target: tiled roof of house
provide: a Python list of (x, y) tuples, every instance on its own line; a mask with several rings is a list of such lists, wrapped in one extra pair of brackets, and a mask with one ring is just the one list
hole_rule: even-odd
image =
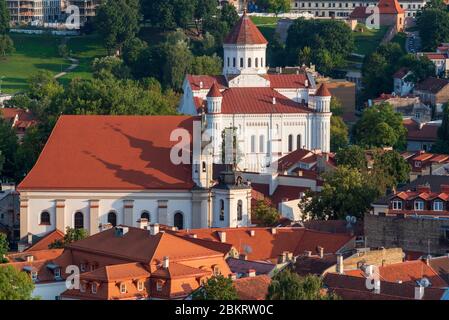
[(236, 24), (225, 38), (223, 42), (225, 44), (244, 44), (248, 45), (267, 44), (268, 42), (256, 26), (251, 20), (245, 13)]
[(438, 78), (430, 77), (420, 82), (415, 86), (415, 90), (426, 91), (428, 91), (435, 94), (437, 93), (449, 84), (449, 80)]
[(25, 250), (25, 252), (30, 252), (35, 251), (44, 250), (48, 249), (51, 244), (58, 240), (60, 240), (64, 238), (64, 233), (56, 229), (55, 230), (49, 233), (40, 239), (33, 245)]
[(381, 14), (401, 14), (405, 13), (405, 11), (400, 5), (397, 0), (380, 0), (378, 4), (379, 12)]
[(349, 18), (352, 19), (365, 19), (370, 16), (370, 14), (366, 12), (367, 7), (363, 6), (358, 6), (354, 8), (354, 10), (350, 13)]
[[(397, 283), (401, 282), (415, 286), (418, 282), (424, 278), (427, 278), (430, 282), (432, 288), (439, 288), (446, 287), (447, 283), (428, 265), (423, 260), (416, 260), (412, 261), (406, 261), (401, 263), (397, 263), (379, 267), (380, 280), (383, 281)], [(359, 277), (365, 277), (364, 273), (361, 269), (346, 271), (347, 275)]]
[[(232, 88), (228, 89), (223, 92), (222, 113), (225, 114), (264, 114), (287, 113), (310, 113), (313, 111), (304, 105), (296, 102), (288, 98), (271, 88), (262, 87), (258, 88), (253, 87), (251, 88)], [(275, 99), (273, 104), (273, 98)]]
[[(314, 154), (312, 151), (304, 149), (296, 149), (296, 150), (290, 153), (279, 159), (278, 158), (277, 164), (278, 170), (281, 171), (287, 170), (294, 166), (298, 164), (298, 162), (302, 162), (307, 158), (313, 156)], [(315, 156), (315, 160), (316, 162), (316, 158)]]
[(329, 97), (332, 96), (332, 95), (329, 90), (326, 84), (327, 83), (322, 83), (317, 91), (315, 95), (318, 96), (324, 97), (327, 96)]
[(241, 259), (232, 258), (228, 258), (226, 261), (228, 265), (233, 273), (238, 273), (243, 274), (248, 273), (249, 270), (254, 270), (256, 273), (256, 275), (267, 274), (271, 273), (276, 267), (276, 265), (272, 263), (254, 261)]
[(154, 277), (166, 279), (172, 279), (188, 277), (201, 277), (211, 275), (211, 271), (203, 270), (174, 262), (169, 264), (169, 266), (167, 269), (163, 268), (159, 268), (151, 274)]
[(438, 131), (439, 125), (436, 123), (426, 123), (421, 126), (413, 119), (409, 118), (403, 120), (403, 124), (407, 131), (407, 140), (420, 141), (436, 141), (438, 137)]
[(96, 280), (105, 282), (122, 281), (132, 279), (148, 278), (151, 274), (139, 263), (127, 263), (125, 264), (111, 265), (98, 268), (93, 271), (82, 273), (80, 277), (84, 280)]
[[(37, 121), (33, 114), (29, 111), (17, 108), (0, 108), (0, 118), (2, 118), (7, 122), (11, 123), (15, 128), (19, 128), (26, 129), (31, 126), (36, 125)], [(17, 118), (17, 122), (15, 124), (14, 122)]]
[(270, 81), (270, 86), (273, 88), (286, 88), (284, 89), (293, 88), (305, 88), (306, 82), (308, 79), (307, 75), (304, 73), (300, 73), (298, 74), (268, 74), (264, 76), (264, 77)]
[(265, 275), (260, 275), (252, 277), (248, 277), (237, 279), (233, 282), (234, 286), (236, 289), (238, 296), (240, 300), (265, 300), (268, 293), (268, 289), (270, 284), (271, 284), (271, 280), (269, 276)]
[(443, 257), (439, 257), (431, 258), (429, 261), (430, 266), (447, 284), (449, 287), (449, 256), (441, 256)]
[(193, 75), (187, 74), (186, 78), (190, 85), (193, 91), (204, 90), (210, 90), (210, 89), (214, 83), (217, 83), (220, 89), (225, 89), (227, 86), (227, 82), (225, 77), (221, 75), (220, 76), (202, 75)]
[(336, 265), (337, 259), (337, 255), (333, 254), (328, 255), (324, 255), (322, 259), (319, 255), (309, 256), (301, 256), (297, 258), (294, 267), (295, 272), (302, 276), (311, 274), (320, 276), (329, 268)]
[(207, 97), (222, 97), (222, 95), (219, 89), (219, 85), (215, 82), (214, 82), (210, 90), (207, 95)]
[(423, 55), (427, 57), (430, 60), (444, 60), (448, 58), (446, 54), (442, 53), (423, 53)]
[(409, 69), (405, 67), (403, 67), (401, 68), (397, 71), (394, 73), (393, 78), (403, 79), (408, 73), (409, 71)]
[(191, 165), (186, 164), (174, 165), (170, 159), (171, 148), (179, 142), (170, 140), (170, 136), (174, 129), (182, 128), (192, 135), (192, 128), (195, 117), (181, 116), (62, 116), (58, 121), (48, 141), (34, 167), (18, 187), (19, 190), (46, 190), (50, 189), (77, 190), (136, 190), (159, 189), (189, 189), (193, 187)]

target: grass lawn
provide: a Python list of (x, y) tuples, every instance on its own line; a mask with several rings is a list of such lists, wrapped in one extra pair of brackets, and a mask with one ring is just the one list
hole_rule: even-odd
[[(15, 44), (16, 52), (12, 55), (0, 60), (0, 77), (4, 77), (2, 81), (2, 91), (6, 93), (14, 93), (27, 89), (27, 79), (34, 73), (40, 70), (47, 70), (56, 75), (70, 66), (70, 61), (61, 58), (58, 53), (58, 47), (61, 43), (62, 37), (46, 35), (32, 35), (10, 34)], [(73, 57), (80, 60), (80, 66), (75, 69), (73, 73), (61, 78), (62, 83), (67, 83), (73, 77), (89, 78), (90, 76), (88, 69), (91, 62), (95, 57), (105, 54), (97, 38), (90, 36), (72, 37), (67, 44), (73, 53)]]
[[(355, 53), (363, 55), (367, 55), (371, 53), (376, 50), (388, 29), (388, 27), (382, 27), (379, 29), (369, 29), (362, 25), (358, 25), (356, 29), (358, 31), (354, 31)], [(363, 27), (364, 32), (360, 32), (360, 27)]]
[(254, 16), (250, 18), (262, 33), (266, 39), (270, 42), (273, 40), (277, 23), (280, 18), (274, 17), (258, 17)]

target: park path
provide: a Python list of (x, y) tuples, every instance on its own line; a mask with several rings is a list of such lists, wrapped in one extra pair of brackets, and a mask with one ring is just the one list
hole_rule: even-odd
[(68, 59), (73, 63), (64, 71), (54, 76), (55, 79), (61, 78), (62, 77), (69, 73), (79, 66), (79, 60), (74, 58), (69, 57)]

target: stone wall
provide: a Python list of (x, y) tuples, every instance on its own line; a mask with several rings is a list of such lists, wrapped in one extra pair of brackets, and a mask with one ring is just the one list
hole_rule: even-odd
[(416, 251), (428, 253), (428, 249), (431, 254), (446, 254), (449, 250), (449, 242), (445, 237), (445, 229), (449, 229), (449, 219), (420, 218), (410, 217), (374, 215), (366, 214), (364, 221), (364, 231), (368, 247), (384, 247), (388, 248), (395, 247), (399, 247), (407, 251)]

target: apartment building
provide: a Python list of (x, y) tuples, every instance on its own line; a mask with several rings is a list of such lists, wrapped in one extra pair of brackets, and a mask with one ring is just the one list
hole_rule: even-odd
[[(303, 13), (307, 12), (313, 14), (317, 17), (324, 17), (347, 18), (356, 7), (363, 6), (373, 6), (377, 5), (378, 1), (368, 0), (291, 0), (291, 12)], [(426, 4), (427, 0), (405, 0), (403, 1), (399, 0), (399, 4), (405, 11), (405, 17), (415, 17), (417, 12)]]
[(95, 18), (97, 8), (100, 6), (103, 1), (104, 0), (66, 0), (67, 7), (72, 6), (77, 6), (79, 9), (80, 19), (81, 25), (85, 24), (88, 20), (91, 20), (94, 16)]
[(7, 0), (7, 6), (10, 12), (10, 16), (11, 22), (21, 24), (26, 24), (39, 22), (43, 22), (44, 18), (44, 0)]

